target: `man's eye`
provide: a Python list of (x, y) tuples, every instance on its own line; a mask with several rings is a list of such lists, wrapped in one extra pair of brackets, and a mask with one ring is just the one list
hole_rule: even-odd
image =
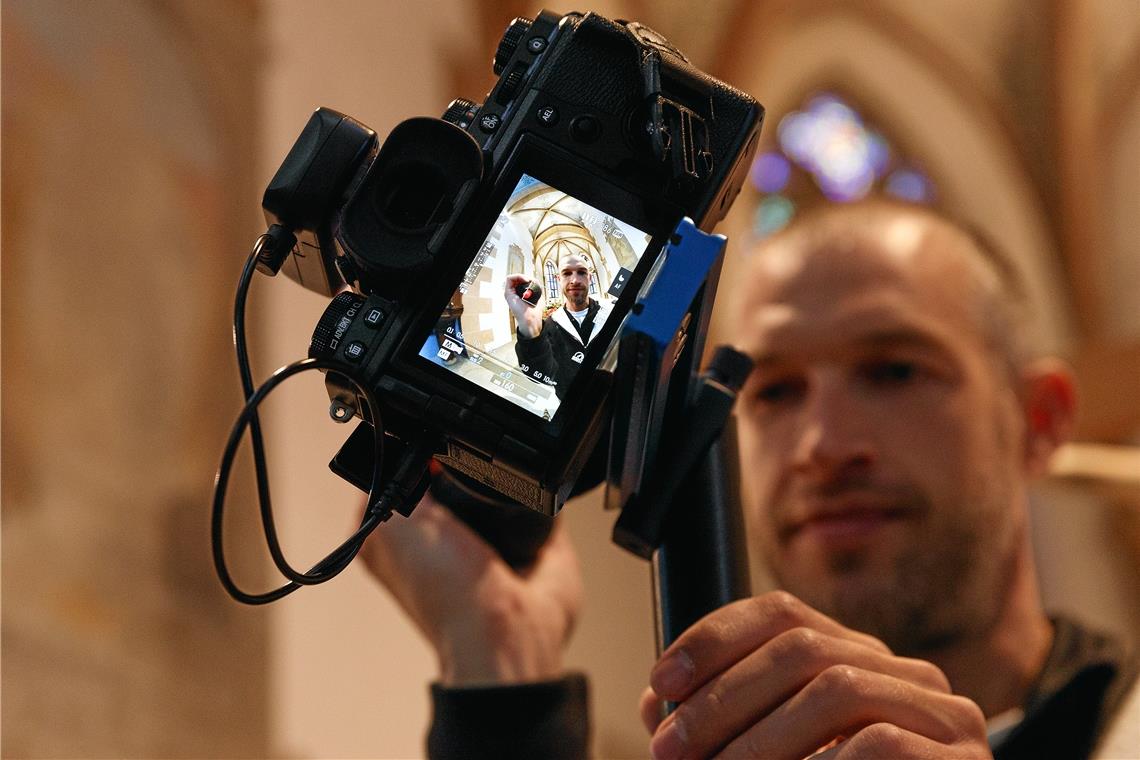
[(754, 398), (759, 402), (764, 404), (773, 405), (791, 401), (802, 395), (803, 389), (803, 383), (796, 380), (779, 380), (760, 384), (756, 392)]
[(907, 383), (915, 378), (919, 371), (916, 364), (906, 361), (876, 361), (864, 366), (863, 374), (867, 379), (876, 384), (895, 385)]

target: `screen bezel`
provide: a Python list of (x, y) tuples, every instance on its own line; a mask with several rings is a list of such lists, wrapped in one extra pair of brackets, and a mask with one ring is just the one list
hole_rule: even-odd
[[(606, 353), (673, 230), (684, 214), (660, 197), (661, 188), (639, 192), (603, 176), (560, 148), (527, 136), (520, 141), (494, 182), (494, 188), (482, 202), (468, 234), (462, 235), (457, 247), (465, 255), (453, 257), (440, 273), (442, 284), (433, 290), (429, 308), (415, 321), (397, 352), (397, 362), (414, 373), (436, 380), (429, 385), (440, 394), (461, 402), (464, 395), (476, 398), (480, 407), (491, 411), (499, 421), (516, 414), (517, 425), (506, 425), (517, 438), (538, 442), (559, 438), (587, 400), (582, 393)], [(440, 313), (468, 269), (524, 174), (568, 195), (651, 236), (628, 285), (614, 304), (612, 313), (595, 340), (588, 346), (584, 360), (550, 421), (419, 355)]]

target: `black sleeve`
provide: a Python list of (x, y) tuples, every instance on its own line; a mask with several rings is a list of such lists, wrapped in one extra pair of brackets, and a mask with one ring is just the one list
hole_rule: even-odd
[(555, 357), (551, 332), (555, 328), (544, 322), (543, 331), (535, 338), (526, 338), (519, 334), (515, 344), (515, 352), (521, 369), (531, 377), (540, 382), (544, 382), (543, 377), (535, 377), (534, 372), (539, 372), (551, 381), (558, 382), (558, 363)]
[(589, 728), (587, 704), (588, 686), (584, 675), (572, 674), (560, 680), (501, 686), (447, 688), (435, 683), (430, 689), (435, 716), (427, 739), (428, 756), (434, 760), (453, 758), (540, 758), (554, 760), (580, 760), (588, 756)]

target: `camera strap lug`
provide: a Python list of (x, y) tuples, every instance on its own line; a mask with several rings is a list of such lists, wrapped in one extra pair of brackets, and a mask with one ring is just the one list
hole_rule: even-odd
[(338, 399), (334, 399), (330, 404), (329, 411), (330, 417), (334, 422), (345, 423), (351, 420), (354, 416), (356, 412), (355, 407), (345, 403)]
[(661, 56), (657, 50), (650, 48), (642, 51), (640, 61), (645, 97), (649, 107), (649, 120), (646, 126), (655, 157), (661, 161), (671, 161), (673, 180), (698, 181), (712, 172), (712, 153), (709, 142), (709, 132), (705, 118), (695, 111), (665, 96), (662, 92), (660, 73)]

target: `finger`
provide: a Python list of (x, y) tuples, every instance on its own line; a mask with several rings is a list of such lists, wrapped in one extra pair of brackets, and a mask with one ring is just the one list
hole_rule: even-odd
[(681, 701), (710, 679), (781, 633), (794, 628), (810, 628), (889, 654), (889, 649), (875, 638), (847, 628), (810, 607), (786, 592), (777, 591), (736, 602), (711, 613), (686, 630), (663, 654), (651, 672), (650, 683), (658, 694), (667, 699)]
[(825, 751), (811, 756), (810, 760), (866, 760), (870, 758), (911, 758), (915, 760), (952, 760), (959, 757), (975, 759), (990, 756), (977, 745), (972, 752), (968, 746), (950, 747), (894, 725), (885, 723), (877, 723), (863, 729), (854, 736)]
[(406, 518), (397, 516), (380, 525), (365, 542), (361, 554), (369, 570), (379, 579), (394, 590), (409, 580), (420, 578), (444, 577), (455, 569), (478, 568), (495, 561), (497, 555), (478, 535), (431, 496), (430, 491), (421, 500), (411, 515)]
[(837, 666), (849, 666), (899, 679), (944, 694), (950, 694), (949, 683), (940, 669), (925, 661), (893, 656), (852, 641), (822, 633), (812, 628), (796, 628), (780, 634), (697, 690), (679, 705), (672, 718), (682, 726), (672, 728), (685, 736), (686, 754), (701, 756), (710, 754), (766, 716), (830, 668)]
[(530, 281), (525, 275), (519, 274), (510, 274), (506, 276), (505, 285), (505, 292), (508, 297), (513, 296), (517, 297), (517, 293), (515, 293), (515, 288), (521, 284), (525, 284)]
[(725, 758), (803, 758), (838, 736), (852, 736), (874, 724), (887, 723), (944, 745), (965, 745), (974, 740), (984, 740), (985, 732), (984, 718), (979, 708), (966, 698), (933, 691), (893, 677), (848, 666), (837, 666), (824, 671), (798, 693), (731, 743), (721, 755)]
[(650, 735), (654, 733), (663, 720), (665, 702), (658, 697), (651, 687), (646, 687), (640, 698), (639, 705), (639, 713), (643, 723)]

